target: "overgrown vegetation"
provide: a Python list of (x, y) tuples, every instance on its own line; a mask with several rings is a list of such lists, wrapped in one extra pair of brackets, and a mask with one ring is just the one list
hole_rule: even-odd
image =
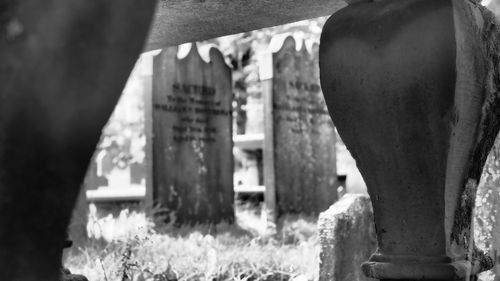
[[(179, 281), (202, 280), (232, 280), (265, 281), (277, 280), (286, 281), (294, 279), (307, 280), (318, 280), (318, 260), (319, 248), (315, 220), (301, 217), (289, 217), (280, 221), (275, 233), (263, 233), (258, 224), (259, 220), (254, 211), (240, 207), (238, 214), (239, 225), (220, 224), (215, 226), (204, 225), (176, 228), (171, 225), (162, 225), (158, 223), (156, 227), (152, 221), (141, 224), (148, 226), (139, 228), (127, 235), (121, 235), (109, 243), (101, 239), (88, 241), (85, 246), (71, 251), (65, 259), (65, 265), (73, 272), (85, 275), (92, 281), (159, 280)], [(128, 224), (123, 218), (128, 217), (132, 221), (137, 222), (138, 217), (145, 217), (137, 213), (123, 211), (121, 217), (122, 224)]]
[[(474, 239), (478, 247), (489, 253), (493, 256), (499, 256), (500, 242), (500, 179), (500, 138), (497, 136), (496, 142), (488, 156), (477, 192), (475, 213), (474, 220)], [(488, 281), (493, 280), (500, 281), (499, 267), (486, 272), (481, 275), (481, 280)]]

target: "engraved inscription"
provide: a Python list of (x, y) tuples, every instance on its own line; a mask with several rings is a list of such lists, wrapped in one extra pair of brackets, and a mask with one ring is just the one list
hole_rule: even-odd
[(179, 122), (172, 126), (172, 139), (176, 142), (201, 141), (209, 143), (216, 142), (216, 135), (218, 131), (216, 127), (210, 125), (210, 119), (220, 116), (227, 117), (233, 115), (231, 110), (223, 107), (221, 101), (216, 99), (216, 90), (212, 87), (196, 85), (174, 83), (172, 86), (172, 94), (167, 94), (164, 104), (154, 104), (154, 109), (165, 112), (174, 113), (180, 115)]
[(289, 127), (291, 132), (295, 134), (303, 134), (305, 133), (320, 134), (319, 128), (324, 124), (333, 127), (324, 99), (321, 94), (321, 89), (319, 84), (300, 82), (302, 81), (287, 81), (287, 87), (292, 90), (281, 93), (282, 97), (274, 100), (273, 109), (279, 113), (274, 119), (278, 122), (285, 122)]

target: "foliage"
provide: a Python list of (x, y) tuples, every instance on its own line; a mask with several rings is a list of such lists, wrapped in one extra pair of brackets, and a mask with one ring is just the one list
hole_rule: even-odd
[(500, 0), (485, 0), (487, 1), (483, 1), (483, 3), (498, 17), (496, 18), (500, 17)]
[[(497, 136), (494, 146), (488, 156), (477, 192), (474, 222), (474, 237), (478, 247), (497, 257), (497, 251), (500, 251), (500, 191), (500, 137)], [(483, 280), (493, 280), (493, 272), (489, 272), (483, 275)]]
[[(73, 272), (85, 275), (92, 281), (159, 280), (178, 281), (205, 280), (280, 280), (287, 281), (298, 275), (304, 276), (309, 280), (317, 280), (319, 247), (315, 220), (301, 217), (289, 217), (280, 222), (280, 230), (276, 235), (270, 236), (253, 235), (237, 226), (224, 224), (213, 226), (201, 225), (176, 229), (168, 225), (154, 227), (152, 220), (141, 224), (148, 228), (137, 228), (135, 234), (107, 243), (98, 243), (92, 239), (85, 247), (68, 254), (64, 264)], [(133, 222), (137, 222), (137, 214), (126, 212)]]

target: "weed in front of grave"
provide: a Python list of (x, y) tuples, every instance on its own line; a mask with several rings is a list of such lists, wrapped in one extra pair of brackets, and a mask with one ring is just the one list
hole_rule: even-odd
[[(86, 276), (92, 281), (192, 281), (196, 280), (211, 281), (288, 281), (299, 275), (307, 277), (307, 280), (317, 280), (319, 247), (315, 220), (301, 217), (289, 217), (278, 223), (278, 233), (272, 236), (259, 235), (259, 231), (249, 231), (252, 226), (257, 227), (258, 218), (255, 218), (243, 229), (237, 225), (221, 224), (214, 226), (204, 225), (176, 228), (168, 224), (157, 227), (150, 221), (139, 223), (138, 218), (148, 219), (140, 214), (128, 211), (125, 215), (121, 215), (116, 219), (127, 225), (127, 230), (132, 230), (125, 218), (129, 217), (132, 224), (142, 225), (133, 233), (124, 234), (120, 229), (113, 232), (122, 238), (103, 243), (89, 242), (87, 246), (68, 255), (64, 263), (70, 270)], [(246, 210), (246, 219), (253, 211)], [(119, 223), (112, 224), (119, 229)], [(107, 229), (106, 225), (101, 229)]]

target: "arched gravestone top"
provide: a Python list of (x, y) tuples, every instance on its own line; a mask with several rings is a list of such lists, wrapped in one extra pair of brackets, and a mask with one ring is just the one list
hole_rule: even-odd
[(182, 56), (177, 47), (165, 49), (154, 58), (153, 93), (153, 162), (154, 168), (153, 183), (154, 200), (167, 209), (170, 217), (175, 216), (177, 223), (216, 223), (222, 221), (233, 221), (233, 168), (232, 145), (232, 90), (231, 69), (225, 64), (224, 59), (219, 50), (210, 47), (199, 50), (193, 44), (186, 55)]
[(260, 77), (263, 83), (271, 83), (265, 98), (265, 105), (269, 110), (266, 133), (266, 145), (275, 148), (266, 152), (272, 153), (274, 169), (274, 184), (276, 199), (276, 210), (278, 215), (289, 213), (297, 213), (316, 214), (326, 209), (337, 200), (337, 192), (335, 142), (335, 130), (327, 110), (319, 83), (318, 52), (317, 43), (307, 48), (305, 42), (301, 41), (297, 42), (291, 35), (281, 35), (272, 39), (269, 48), (269, 53), (262, 60)]

